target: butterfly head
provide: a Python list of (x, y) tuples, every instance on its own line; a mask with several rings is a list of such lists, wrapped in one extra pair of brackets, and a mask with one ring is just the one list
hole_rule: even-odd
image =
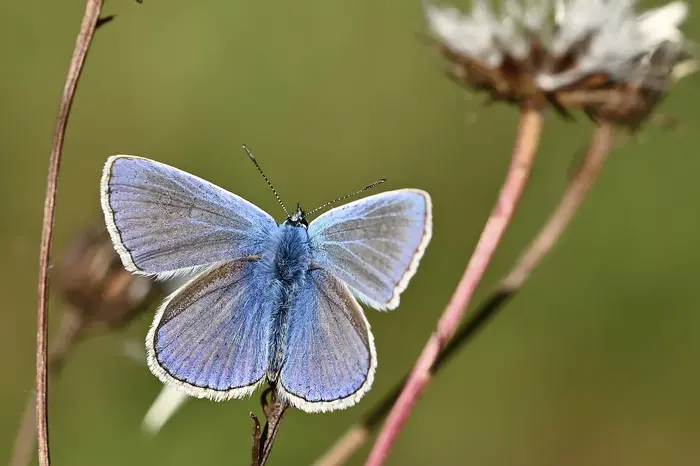
[(284, 224), (294, 226), (301, 226), (308, 229), (308, 222), (306, 219), (306, 214), (301, 207), (299, 203), (297, 203), (296, 211), (292, 214), (287, 217)]

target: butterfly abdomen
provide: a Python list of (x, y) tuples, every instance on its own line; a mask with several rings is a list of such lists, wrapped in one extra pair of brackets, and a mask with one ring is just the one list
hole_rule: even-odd
[(275, 286), (279, 286), (281, 290), (280, 301), (272, 315), (270, 333), (269, 359), (267, 372), (269, 380), (275, 380), (281, 365), (289, 321), (289, 303), (295, 292), (303, 282), (310, 265), (310, 254), (307, 230), (303, 227), (283, 224), (279, 227), (277, 240), (267, 257), (269, 268), (272, 274)]

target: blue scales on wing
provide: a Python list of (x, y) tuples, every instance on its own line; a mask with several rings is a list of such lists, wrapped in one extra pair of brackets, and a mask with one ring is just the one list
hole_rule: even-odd
[(278, 383), (281, 393), (292, 405), (309, 412), (326, 411), (345, 408), (356, 403), (371, 386), (376, 366), (376, 356), (372, 334), (362, 309), (344, 284), (322, 269), (310, 270), (289, 304), (289, 319), (286, 342)]
[(115, 247), (128, 271), (167, 277), (174, 273), (187, 272), (218, 262), (234, 260), (257, 254), (277, 224), (271, 216), (247, 201), (209, 182), (168, 165), (134, 156), (113, 156), (108, 159), (104, 169), (101, 187), (101, 199), (107, 225)]
[(320, 216), (309, 225), (309, 234), (313, 261), (347, 284), (355, 296), (376, 309), (393, 309), (398, 306), (400, 293), (405, 289), (410, 279), (414, 274), (431, 236), (431, 202), (428, 193), (419, 190), (405, 189), (378, 194), (333, 209)]
[(181, 289), (160, 308), (147, 338), (148, 360), (151, 370), (165, 383), (174, 384), (193, 396), (220, 400), (242, 397), (252, 392), (264, 376), (268, 361), (268, 350), (270, 335), (270, 319), (279, 301), (268, 281), (259, 279), (260, 262), (243, 260), (222, 264), (200, 274)]

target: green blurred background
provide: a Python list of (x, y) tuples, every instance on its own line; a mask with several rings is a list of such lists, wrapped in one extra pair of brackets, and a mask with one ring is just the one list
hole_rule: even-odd
[[(276, 444), (271, 464), (307, 464), (324, 451), (345, 428), (358, 419), (412, 366), (459, 278), (492, 205), (508, 163), (518, 112), (501, 104), (487, 109), (443, 76), (443, 62), (415, 36), (425, 29), (420, 3), (401, 0), (335, 0), (298, 2), (146, 0), (143, 6), (127, 0), (109, 0), (103, 13), (120, 15), (97, 34), (76, 99), (66, 141), (58, 200), (54, 255), (58, 259), (73, 235), (99, 215), (98, 184), (104, 159), (116, 153), (135, 154), (166, 162), (208, 179), (252, 201), (282, 220), (282, 211), (239, 145), (248, 144), (288, 205), (300, 200), (308, 209), (386, 175), (386, 189), (413, 187), (430, 191), (434, 204), (434, 237), (419, 270), (396, 313), (368, 312), (378, 346), (379, 366), (374, 387), (359, 405), (345, 411), (319, 415), (290, 412)], [(466, 351), (462, 351), (426, 391), (392, 453), (390, 464), (531, 465), (700, 465), (700, 394), (698, 286), (700, 219), (698, 78), (690, 77), (675, 89), (661, 108), (682, 121), (675, 132), (649, 125), (638, 137), (618, 148), (567, 234), (534, 275), (526, 288)], [(0, 173), (0, 239), (2, 295), (0, 413), (0, 460), (8, 458), (22, 408), (33, 382), (37, 257), (47, 161), (56, 109), (83, 9), (83, 0), (28, 2), (1, 0), (0, 9), (0, 149), (4, 165)], [(147, 438), (138, 430), (142, 417), (162, 385), (147, 369), (121, 355), (122, 334), (88, 340), (75, 351), (60, 380), (53, 384), (50, 400), (52, 455), (56, 465), (213, 465), (249, 463), (251, 410), (258, 411), (257, 399), (219, 403), (195, 400), (186, 405), (155, 438)], [(570, 166), (592, 131), (585, 118), (567, 124), (551, 115), (529, 188), (477, 296), (477, 301), (497, 283), (548, 215), (566, 184)], [(151, 318), (150, 312), (126, 329), (125, 336), (141, 342)], [(700, 19), (692, 10), (684, 31), (698, 38)], [(60, 317), (62, 303), (52, 301), (52, 329)], [(352, 462), (360, 465), (368, 446)]]

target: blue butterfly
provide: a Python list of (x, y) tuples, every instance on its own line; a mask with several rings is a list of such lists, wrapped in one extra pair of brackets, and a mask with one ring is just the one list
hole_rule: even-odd
[(107, 159), (101, 183), (101, 202), (106, 224), (117, 252), (128, 271), (163, 279), (184, 274), (199, 273), (166, 299), (158, 311), (146, 338), (149, 369), (163, 382), (177, 387), (192, 396), (220, 401), (250, 395), (264, 380), (274, 383), (279, 397), (306, 412), (322, 412), (351, 407), (371, 388), (377, 362), (371, 327), (355, 297), (374, 308), (384, 310), (396, 308), (432, 236), (431, 198), (424, 190), (405, 189), (381, 193), (334, 208), (309, 223), (300, 206), (280, 224), (267, 213), (242, 198), (193, 175), (164, 164), (137, 156), (117, 155)]

